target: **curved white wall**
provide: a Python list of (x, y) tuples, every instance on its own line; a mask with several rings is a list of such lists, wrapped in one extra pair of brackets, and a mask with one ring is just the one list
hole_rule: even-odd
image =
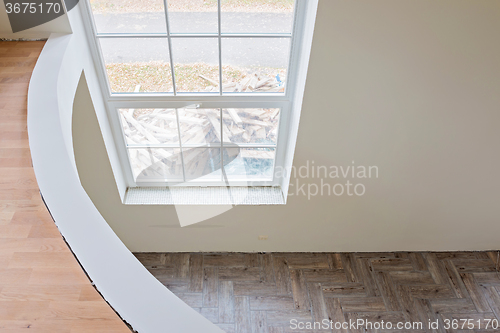
[[(33, 166), (41, 193), (59, 229), (96, 287), (122, 318), (140, 333), (175, 332), (184, 333), (197, 332), (218, 333), (222, 331), (175, 296), (151, 275), (139, 261), (135, 258), (116, 235), (97, 210), (81, 185), (75, 166), (71, 133), (73, 102), (78, 105), (95, 99), (94, 103), (99, 103), (99, 88), (86, 85), (96, 84), (95, 71), (88, 50), (80, 18), (79, 5), (69, 13), (74, 33), (70, 35), (52, 34), (44, 48), (31, 77), (28, 98), (28, 130)], [(107, 132), (103, 126), (103, 133)]]

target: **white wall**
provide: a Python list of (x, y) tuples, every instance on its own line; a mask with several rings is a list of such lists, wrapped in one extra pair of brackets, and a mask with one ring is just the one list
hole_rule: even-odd
[(49, 22), (43, 24), (20, 32), (14, 33), (12, 31), (8, 16), (5, 9), (5, 5), (3, 1), (0, 1), (0, 38), (11, 39), (41, 39), (48, 38), (51, 33), (71, 33), (71, 29), (67, 15), (63, 15)]
[[(124, 196), (126, 190), (124, 177), (114, 143), (112, 136), (111, 127), (108, 121), (107, 112), (97, 76), (96, 66), (92, 58), (80, 12), (83, 4), (78, 4), (68, 15), (71, 19), (71, 23), (73, 27), (74, 33), (66, 52), (67, 53), (61, 66), (63, 75), (70, 77), (76, 82), (81, 75), (82, 70), (84, 70), (86, 78), (95, 108), (94, 110), (99, 120), (100, 130), (104, 137), (104, 141), (108, 147), (108, 157), (111, 161), (115, 190), (118, 190), (120, 197)], [(58, 80), (58, 89), (61, 91), (68, 91), (68, 93), (60, 93), (59, 103), (61, 110), (72, 110), (75, 94), (76, 86), (70, 87), (66, 84), (67, 80)], [(61, 113), (61, 127), (66, 139), (68, 153), (73, 157), (72, 136), (72, 112)], [(74, 65), (79, 63), (79, 67)]]
[[(132, 251), (388, 251), (411, 250), (479, 250), (500, 249), (500, 176), (499, 124), (500, 120), (500, 2), (496, 0), (432, 0), (410, 1), (391, 0), (369, 1), (320, 0), (294, 164), (298, 167), (314, 160), (316, 165), (350, 165), (353, 160), (359, 165), (378, 166), (380, 178), (365, 180), (366, 192), (365, 196), (316, 196), (309, 200), (303, 196), (289, 196), (287, 206), (240, 206), (212, 219), (191, 227), (180, 229), (173, 206), (126, 206), (121, 204), (108, 161), (102, 155), (79, 167), (82, 182), (97, 207), (113, 229)], [(269, 235), (269, 241), (258, 241), (258, 235)], [(318, 183), (319, 179), (308, 179), (308, 183)], [(92, 156), (79, 156), (88, 161)]]

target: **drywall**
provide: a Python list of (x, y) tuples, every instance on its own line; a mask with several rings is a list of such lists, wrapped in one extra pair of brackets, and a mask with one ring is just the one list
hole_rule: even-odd
[(5, 9), (5, 5), (3, 1), (0, 1), (0, 38), (11, 39), (41, 39), (48, 38), (51, 33), (71, 33), (71, 29), (68, 18), (66, 14), (59, 17), (51, 21), (29, 29), (15, 33), (13, 33), (11, 27), (7, 13)]
[[(320, 0), (294, 162), (295, 167), (305, 165), (344, 166), (357, 165), (378, 167), (378, 178), (350, 180), (365, 185), (365, 195), (318, 195), (310, 198), (290, 187), (287, 206), (240, 206), (209, 220), (187, 228), (180, 228), (173, 206), (126, 206), (121, 203), (108, 161), (88, 155), (79, 158), (93, 160), (80, 170), (83, 185), (110, 226), (132, 251), (359, 251), (478, 250), (499, 249), (500, 215), (500, 152), (498, 148), (500, 115), (500, 44), (500, 2), (496, 0), (448, 0), (434, 1), (364, 0), (354, 1)], [(321, 184), (320, 178), (311, 178), (299, 180), (306, 185)], [(347, 179), (324, 179), (329, 184), (346, 183)], [(269, 235), (268, 241), (258, 241), (258, 235)]]
[[(84, 4), (79, 4), (68, 13), (73, 29), (71, 43), (65, 51), (65, 56), (61, 65), (62, 69), (61, 72), (75, 81), (80, 77), (83, 68), (86, 73), (86, 78), (89, 83), (89, 87), (95, 107), (95, 112), (98, 118), (112, 167), (115, 185), (121, 198), (125, 193), (125, 182), (123, 174), (112, 136), (111, 127), (108, 121), (107, 112), (102, 92), (99, 87), (99, 82), (95, 65), (92, 58), (82, 19), (80, 7)], [(66, 80), (58, 80), (58, 89), (67, 92), (59, 94), (58, 103), (61, 110), (71, 110), (73, 103), (75, 92), (70, 86), (66, 86)], [(73, 155), (72, 138), (72, 116), (71, 112), (67, 112), (60, 115), (61, 129), (65, 138), (66, 147), (69, 155)], [(76, 90), (76, 85), (72, 87)]]

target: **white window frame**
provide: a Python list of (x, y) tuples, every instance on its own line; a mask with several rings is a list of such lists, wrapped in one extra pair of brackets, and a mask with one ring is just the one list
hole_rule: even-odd
[[(180, 108), (197, 103), (203, 108), (281, 108), (275, 155), (275, 161), (272, 181), (249, 180), (245, 181), (231, 181), (230, 186), (283, 186), (288, 187), (289, 175), (281, 172), (281, 177), (276, 177), (275, 169), (287, 170), (291, 168), (289, 155), (293, 153), (295, 138), (289, 138), (292, 126), (298, 127), (298, 123), (292, 125), (292, 112), (300, 112), (300, 106), (295, 105), (297, 100), (296, 95), (298, 86), (302, 87), (304, 82), (298, 82), (301, 71), (307, 70), (308, 59), (301, 59), (301, 48), (304, 43), (304, 26), (307, 20), (312, 18), (313, 27), (316, 13), (311, 8), (315, 9), (317, 5), (317, 0), (296, 0), (293, 17), (292, 33), (265, 34), (221, 34), (220, 19), (220, 0), (218, 1), (219, 11), (218, 23), (219, 27), (217, 34), (200, 34), (182, 33), (170, 34), (169, 27), (167, 2), (164, 0), (167, 29), (167, 33), (97, 33), (89, 0), (84, 0), (84, 18), (89, 39), (90, 47), (97, 68), (98, 76), (103, 92), (104, 99), (107, 103), (107, 110), (111, 125), (116, 147), (124, 172), (127, 187), (148, 186), (227, 186), (227, 182), (205, 181), (191, 181), (180, 184), (176, 183), (154, 182), (136, 183), (133, 176), (127, 149), (127, 145), (119, 117), (118, 109), (123, 108)], [(176, 93), (174, 81), (172, 83), (174, 91), (169, 93), (112, 93), (107, 76), (105, 64), (98, 38), (168, 38), (170, 63), (173, 70), (173, 61), (171, 49), (171, 38), (218, 38), (219, 56), (219, 93), (189, 92)], [(287, 71), (287, 80), (284, 93), (222, 93), (221, 38), (263, 38), (290, 38), (290, 53)], [(298, 93), (302, 96), (303, 92)], [(300, 78), (305, 81), (304, 77)]]

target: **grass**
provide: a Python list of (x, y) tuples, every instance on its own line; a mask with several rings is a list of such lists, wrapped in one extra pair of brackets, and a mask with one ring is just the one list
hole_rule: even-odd
[[(169, 92), (173, 91), (170, 64), (163, 62), (138, 62), (134, 63), (120, 63), (108, 64), (106, 67), (112, 92), (134, 92), (136, 86), (140, 85), (140, 92)], [(200, 77), (202, 75), (212, 80), (217, 82), (219, 74), (218, 66), (199, 63), (192, 64), (179, 64), (175, 65), (175, 71), (177, 87), (177, 91), (182, 92), (202, 92), (211, 87), (216, 87), (212, 83)], [(286, 76), (286, 70), (282, 69), (261, 67), (259, 68), (246, 69), (234, 66), (223, 66), (223, 82), (239, 82), (249, 74), (256, 72), (265, 76), (273, 77), (279, 74), (283, 81)]]

